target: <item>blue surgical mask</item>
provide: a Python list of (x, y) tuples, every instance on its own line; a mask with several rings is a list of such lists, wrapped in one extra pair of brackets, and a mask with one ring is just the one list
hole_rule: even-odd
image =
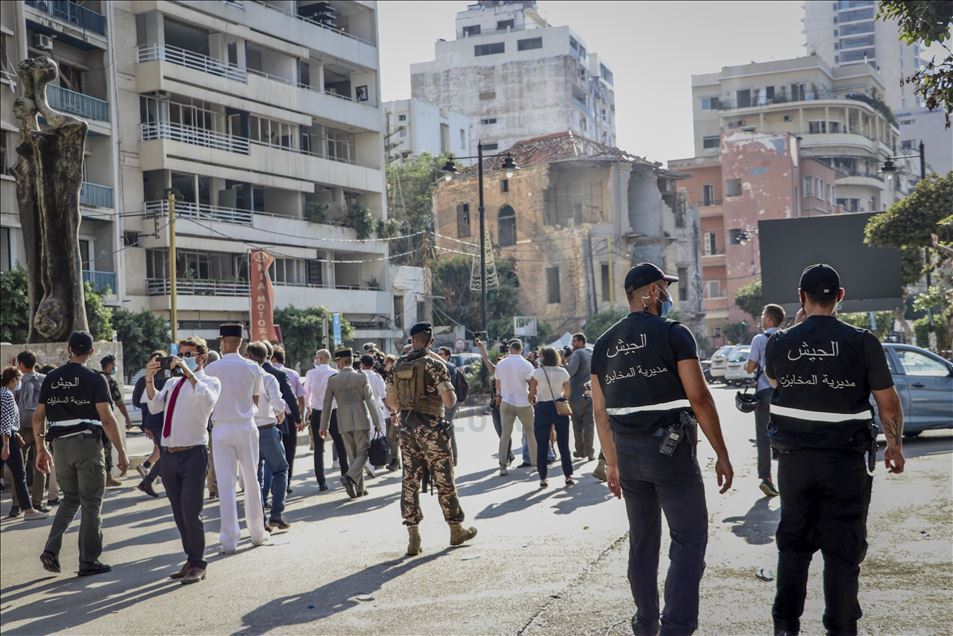
[(18, 381), (14, 388), (14, 391), (19, 391), (22, 389), (22, 385), (23, 386), (21, 381)]
[(197, 363), (197, 359), (192, 357), (187, 357), (183, 359), (186, 365), (190, 370), (194, 372), (197, 368), (198, 364)]
[(674, 303), (672, 297), (666, 290), (665, 297), (660, 297), (660, 303), (659, 316), (664, 317), (668, 315), (672, 308)]

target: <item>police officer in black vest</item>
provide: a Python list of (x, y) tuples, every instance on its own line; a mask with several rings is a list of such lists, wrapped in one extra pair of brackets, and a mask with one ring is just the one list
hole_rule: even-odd
[(823, 622), (828, 634), (857, 634), (857, 621), (862, 614), (858, 601), (859, 566), (866, 553), (866, 522), (877, 450), (869, 398), (874, 394), (887, 444), (884, 456), (886, 469), (893, 474), (903, 472), (902, 436), (903, 418), (899, 397), (894, 387), (881, 344), (871, 332), (843, 323), (835, 317), (837, 304), (845, 297), (837, 272), (827, 264), (815, 264), (803, 270), (798, 293), (806, 318), (794, 327), (774, 333), (766, 347), (765, 372), (776, 390), (771, 407), (770, 440), (780, 454), (778, 473), (781, 501), (781, 518), (776, 537), (779, 553), (777, 592), (772, 612), (776, 635), (797, 635), (804, 606), (809, 568), (814, 552), (820, 549), (824, 558), (824, 588), (826, 604)]
[[(595, 343), (591, 364), (592, 406), (605, 459), (608, 485), (617, 498), (624, 495), (630, 528), (630, 543), (628, 577), (637, 611), (631, 622), (634, 634), (659, 634), (660, 624), (664, 634), (691, 634), (697, 627), (700, 583), (707, 543), (707, 514), (704, 488), (695, 454), (698, 423), (716, 452), (715, 468), (721, 494), (730, 489), (733, 474), (715, 406), (699, 364), (694, 336), (683, 324), (664, 318), (673, 305), (667, 287), (679, 279), (666, 275), (652, 263), (641, 263), (630, 269), (624, 281), (631, 314), (608, 329)], [(665, 586), (665, 608), (660, 617), (657, 586), (662, 511), (668, 523), (672, 540), (671, 563)]]

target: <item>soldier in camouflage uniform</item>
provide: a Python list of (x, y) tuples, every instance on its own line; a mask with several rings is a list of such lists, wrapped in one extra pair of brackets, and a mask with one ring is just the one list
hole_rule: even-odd
[(451, 546), (457, 546), (473, 538), (477, 533), (476, 529), (461, 527), (465, 516), (460, 506), (454, 482), (454, 472), (451, 448), (451, 426), (444, 417), (444, 408), (453, 408), (456, 399), (447, 368), (441, 359), (428, 349), (433, 340), (432, 327), (429, 323), (420, 323), (411, 328), (413, 350), (399, 358), (387, 380), (387, 404), (392, 411), (399, 411), (399, 436), (404, 465), (401, 501), (401, 512), (409, 533), (408, 555), (417, 555), (422, 551), (418, 525), (423, 517), (419, 504), (419, 492), (423, 473), (429, 469), (431, 479), (438, 492), (439, 503), (451, 530)]
[[(107, 382), (111, 399), (114, 407), (120, 411), (125, 419), (126, 430), (132, 429), (132, 421), (124, 402), (124, 398), (122, 389), (114, 377), (116, 368), (114, 355), (108, 354), (100, 360), (102, 370), (98, 373), (103, 375)], [(112, 475), (113, 460), (112, 456), (111, 443), (103, 430), (102, 433), (102, 443), (103, 443), (107, 477), (106, 484), (110, 487), (120, 486), (121, 482)]]

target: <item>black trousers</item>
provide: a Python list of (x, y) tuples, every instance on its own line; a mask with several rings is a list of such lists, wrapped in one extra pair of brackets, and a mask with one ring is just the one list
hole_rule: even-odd
[(780, 454), (778, 476), (781, 501), (781, 517), (776, 537), (779, 553), (777, 592), (772, 612), (775, 628), (798, 633), (804, 606), (809, 569), (814, 552), (820, 550), (824, 560), (824, 577), (825, 608), (823, 623), (829, 635), (857, 634), (857, 620), (863, 615), (858, 600), (860, 565), (867, 551), (866, 524), (873, 478), (867, 474), (866, 457), (861, 452), (812, 449), (802, 449)]
[(15, 496), (12, 497), (13, 501), (13, 507), (17, 507), (17, 504), (24, 509), (31, 507), (31, 500), (29, 491), (27, 487), (27, 467), (22, 449), (17, 439), (14, 431), (9, 438), (9, 446), (10, 454), (6, 462), (0, 462), (0, 474), (2, 474), (2, 467), (4, 463), (9, 466), (13, 479), (12, 485)]
[(203, 510), (205, 482), (208, 466), (208, 448), (203, 444), (182, 452), (172, 453), (162, 449), (161, 454), (160, 470), (164, 486), (189, 564), (204, 567), (208, 566), (204, 557), (205, 541), (204, 526), (201, 514)]
[(282, 442), (285, 452), (286, 459), (288, 464), (288, 477), (287, 482), (288, 488), (290, 488), (293, 474), (294, 463), (294, 459), (296, 452), (298, 431), (295, 423), (286, 420), (285, 424), (282, 429)]
[[(326, 485), (326, 480), (324, 465), (324, 454), (325, 440), (320, 435), (321, 411), (313, 410), (310, 425), (315, 440), (314, 463), (315, 476), (320, 486)], [(331, 437), (337, 453), (342, 476), (347, 473), (349, 467), (347, 457), (347, 453), (343, 438), (339, 432), (335, 408), (331, 413), (328, 431)]]

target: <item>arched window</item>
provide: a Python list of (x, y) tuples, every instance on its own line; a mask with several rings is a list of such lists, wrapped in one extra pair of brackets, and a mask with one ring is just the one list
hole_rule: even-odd
[(516, 244), (516, 218), (514, 209), (509, 205), (503, 205), (498, 212), (498, 242), (500, 247), (512, 246)]

